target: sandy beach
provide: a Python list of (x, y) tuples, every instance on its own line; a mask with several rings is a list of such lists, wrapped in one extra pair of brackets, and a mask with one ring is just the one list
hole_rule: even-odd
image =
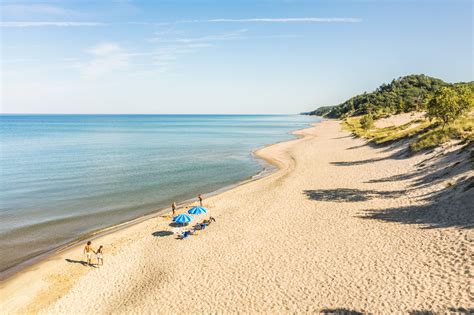
[(183, 240), (177, 240), (171, 233), (170, 216), (161, 216), (147, 220), (94, 240), (92, 246), (105, 245), (105, 264), (98, 269), (83, 265), (82, 244), (59, 253), (25, 270), (1, 284), (0, 308), (4, 314), (38, 313), (43, 314), (130, 313), (141, 314), (200, 313), (331, 313), (356, 312), (382, 314), (427, 312), (444, 313), (449, 312), (468, 313), (474, 309), (470, 285), (472, 281), (473, 202), (472, 175), (470, 149), (454, 143), (432, 151), (411, 156), (406, 154), (404, 145), (399, 143), (388, 147), (374, 147), (342, 130), (339, 122), (328, 120), (297, 132), (300, 138), (266, 147), (256, 154), (278, 166), (280, 171), (203, 200), (216, 221), (204, 230)]

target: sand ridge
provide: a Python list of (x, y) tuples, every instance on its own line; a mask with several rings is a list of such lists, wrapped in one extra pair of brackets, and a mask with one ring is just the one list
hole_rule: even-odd
[[(460, 190), (457, 200), (444, 198), (453, 211), (459, 210), (462, 216), (452, 223), (423, 196), (436, 194), (446, 186), (446, 181), (434, 180), (429, 183), (417, 183), (424, 169), (434, 163), (436, 152), (406, 158), (399, 147), (374, 148), (342, 131), (338, 121), (325, 121), (312, 127), (298, 132), (303, 138), (263, 148), (258, 154), (279, 166), (281, 171), (204, 200), (216, 222), (199, 234), (184, 240), (177, 240), (167, 232), (171, 230), (169, 218), (161, 217), (146, 221), (98, 241), (109, 250), (102, 268), (90, 269), (81, 265), (65, 266), (81, 271), (70, 285), (62, 287), (51, 278), (45, 292), (58, 292), (58, 297), (39, 307), (38, 295), (25, 310), (47, 314), (98, 313), (142, 313), (153, 314), (186, 313), (311, 313), (335, 311), (382, 313), (436, 312), (465, 311), (474, 308), (469, 292), (473, 231), (466, 222), (471, 220), (472, 190)], [(472, 169), (448, 177), (453, 184), (472, 178)], [(78, 249), (62, 254), (80, 261), (81, 253)], [(66, 263), (59, 259), (50, 265), (61, 269)], [(13, 312), (19, 310), (10, 304), (7, 310)], [(64, 272), (56, 271), (59, 277), (68, 276)], [(455, 167), (466, 167), (464, 161)]]

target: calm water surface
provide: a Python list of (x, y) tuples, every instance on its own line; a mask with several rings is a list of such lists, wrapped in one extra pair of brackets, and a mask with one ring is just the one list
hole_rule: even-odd
[(263, 165), (251, 157), (251, 151), (264, 145), (292, 138), (290, 131), (303, 128), (316, 119), (307, 116), (209, 115), (0, 115), (0, 251), (0, 271), (99, 229), (130, 220), (169, 205), (173, 201), (184, 200), (244, 180), (261, 171)]

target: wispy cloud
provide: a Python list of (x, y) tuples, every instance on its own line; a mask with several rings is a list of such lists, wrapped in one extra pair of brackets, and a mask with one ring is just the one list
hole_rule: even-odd
[(4, 59), (2, 60), (2, 64), (11, 64), (22, 63), (31, 62), (35, 62), (39, 61), (38, 59), (30, 58), (14, 58), (12, 59)]
[(125, 24), (134, 25), (152, 26), (166, 26), (170, 25), (170, 23), (164, 22), (146, 22), (134, 21), (130, 21), (132, 22), (128, 22)]
[[(150, 39), (147, 41), (160, 45), (150, 54), (152, 61), (152, 65), (160, 68), (162, 72), (166, 72), (166, 69), (172, 64), (185, 55), (192, 54), (204, 49), (216, 46), (219, 42), (223, 42), (236, 40), (257, 39), (296, 38), (302, 37), (301, 35), (283, 34), (252, 36), (247, 35), (249, 29), (238, 29), (236, 30), (218, 34), (213, 34), (190, 37), (176, 37), (175, 31), (168, 32), (170, 30), (156, 33), (158, 36)], [(174, 36), (169, 37), (170, 34)]]
[(220, 41), (225, 41), (243, 39), (243, 34), (247, 32), (247, 29), (240, 29), (235, 31), (218, 34), (213, 35), (209, 35), (194, 37), (189, 37), (173, 38), (171, 39), (167, 38), (163, 38), (159, 36), (149, 40), (150, 42), (181, 43), (185, 44), (196, 43), (206, 43)]
[(88, 60), (80, 62), (74, 62), (71, 67), (79, 71), (81, 77), (87, 79), (98, 79), (117, 72), (121, 75), (131, 75), (139, 73), (143, 73), (143, 68), (156, 73), (163, 73), (167, 71), (168, 67), (182, 56), (194, 53), (201, 49), (212, 46), (212, 44), (206, 43), (172, 43), (144, 52), (131, 52), (126, 50), (117, 43), (111, 42), (105, 42), (83, 50), (89, 56)]
[(101, 43), (86, 50), (87, 53), (98, 56), (106, 56), (108, 55), (122, 52), (122, 50), (118, 44), (114, 43)]
[(21, 15), (31, 14), (52, 15), (66, 15), (74, 13), (74, 11), (55, 6), (43, 4), (8, 4), (0, 7), (5, 15), (11, 16), (12, 15), (16, 16)]
[[(327, 18), (305, 17), (303, 18), (258, 18), (236, 19), (219, 19), (197, 20), (183, 20), (175, 22), (174, 24), (187, 23), (358, 23), (363, 21), (359, 18)], [(35, 27), (84, 27), (105, 26), (109, 24), (98, 22), (87, 22), (65, 21), (4, 21), (0, 23), (0, 27), (18, 28)], [(134, 25), (164, 26), (169, 25), (169, 23), (155, 22), (128, 22), (125, 24)], [(52, 7), (48, 9), (54, 12), (57, 10), (59, 15), (60, 9), (55, 9)], [(210, 37), (210, 40), (228, 40), (218, 38), (214, 39)]]
[(232, 19), (222, 18), (218, 19), (198, 20), (186, 20), (178, 21), (178, 23), (355, 23), (362, 22), (362, 19), (358, 18), (345, 18), (335, 17), (329, 18), (313, 17), (309, 17), (291, 18), (285, 17), (287, 18), (254, 18)]
[(207, 43), (188, 43), (184, 44), (180, 43), (175, 44), (177, 45), (169, 45), (157, 48), (151, 53), (152, 65), (160, 68), (162, 72), (166, 72), (168, 67), (173, 63), (183, 56), (195, 53), (202, 49), (214, 46), (213, 44)]
[(77, 63), (72, 66), (80, 71), (82, 77), (87, 78), (96, 78), (110, 73), (114, 71), (124, 69), (128, 67), (130, 55), (116, 43), (101, 43), (86, 50), (86, 52), (93, 57), (89, 61), (81, 63)]
[(0, 27), (7, 28), (16, 28), (39, 27), (89, 27), (104, 26), (108, 24), (99, 22), (83, 22), (61, 21), (44, 21), (40, 22), (32, 21), (8, 21), (6, 22), (0, 22)]

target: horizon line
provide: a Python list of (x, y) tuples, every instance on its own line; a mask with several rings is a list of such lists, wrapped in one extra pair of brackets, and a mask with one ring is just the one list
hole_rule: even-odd
[(186, 114), (180, 113), (182, 114), (174, 113), (0, 113), (0, 116), (15, 115), (35, 115), (39, 116), (54, 115), (138, 115), (136, 116), (157, 115), (179, 116), (192, 115), (211, 115), (215, 116), (222, 115), (234, 116), (241, 115), (239, 116), (250, 115), (255, 116), (259, 115), (263, 116), (264, 115), (299, 115), (302, 113), (221, 113), (223, 114), (215, 113), (192, 113)]

